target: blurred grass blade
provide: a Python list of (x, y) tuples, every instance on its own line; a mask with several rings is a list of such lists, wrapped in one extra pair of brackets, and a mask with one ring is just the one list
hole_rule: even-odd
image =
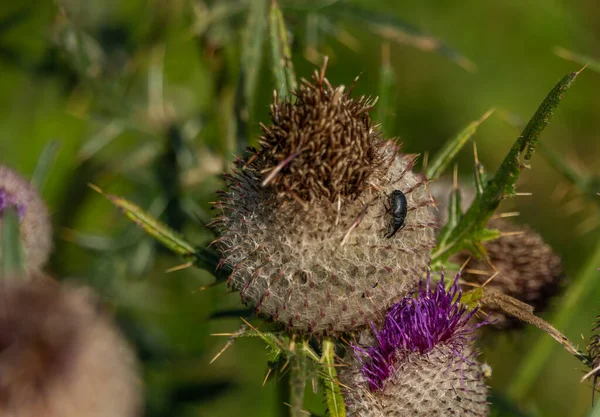
[(432, 262), (440, 260), (444, 261), (453, 253), (459, 250), (468, 243), (476, 244), (476, 242), (469, 242), (477, 232), (483, 230), (503, 198), (515, 195), (515, 185), (523, 166), (521, 159), (524, 153), (524, 161), (530, 160), (540, 135), (549, 122), (556, 108), (562, 99), (564, 94), (572, 84), (580, 72), (574, 72), (566, 75), (558, 82), (546, 97), (517, 140), (514, 144), (498, 169), (493, 179), (489, 181), (483, 193), (479, 195), (458, 224), (450, 234), (448, 239), (441, 246), (439, 242), (432, 255)]
[(490, 109), (478, 120), (472, 122), (454, 137), (448, 140), (431, 161), (427, 168), (426, 175), (429, 180), (433, 180), (437, 179), (441, 176), (458, 153), (463, 147), (473, 136), (476, 132), (479, 126), (496, 110)]
[(38, 159), (37, 164), (31, 179), (31, 183), (37, 188), (35, 189), (41, 190), (43, 187), (51, 169), (53, 163), (54, 163), (59, 145), (58, 141), (54, 141), (56, 140), (50, 142), (45, 146), (40, 155)]
[(122, 210), (127, 217), (135, 223), (148, 234), (156, 239), (172, 251), (184, 257), (190, 257), (195, 255), (195, 247), (182, 238), (173, 230), (166, 225), (160, 222), (145, 212), (138, 206), (120, 197), (104, 193), (99, 187), (90, 184), (90, 187), (104, 196), (116, 206)]
[(80, 164), (84, 162), (92, 157), (108, 145), (124, 131), (124, 127), (119, 121), (113, 121), (83, 144), (77, 155), (77, 159)]
[(241, 60), (245, 100), (251, 111), (253, 107), (258, 78), (263, 56), (263, 46), (267, 25), (267, 14), (268, 0), (251, 0), (244, 36), (242, 47), (242, 53)]
[(379, 99), (377, 105), (376, 121), (381, 124), (381, 129), (385, 137), (393, 137), (392, 121), (394, 120), (393, 115), (396, 104), (397, 93), (395, 88), (396, 84), (395, 74), (390, 62), (390, 44), (386, 42), (382, 47), (382, 63), (379, 76)]
[[(597, 269), (600, 264), (600, 241), (594, 252), (574, 282), (570, 285), (565, 293), (556, 304), (555, 309), (556, 313), (548, 320), (555, 326), (561, 328), (567, 328), (572, 317), (584, 298), (592, 292), (597, 286), (599, 273)], [(512, 381), (508, 392), (509, 396), (517, 401), (526, 398), (541, 373), (546, 367), (555, 346), (552, 340), (541, 336), (522, 359), (518, 368), (518, 373)]]
[(24, 271), (24, 262), (23, 253), (20, 235), (19, 218), (17, 212), (10, 207), (4, 209), (1, 220), (2, 224), (1, 231), (1, 255), (0, 259), (1, 263), (1, 271), (3, 277), (10, 277)]
[(306, 417), (306, 412), (303, 408), (306, 384), (308, 380), (308, 365), (309, 367), (308, 359), (302, 355), (297, 355), (291, 358), (290, 375), (290, 417)]
[(272, 3), (269, 15), (269, 36), (271, 48), (272, 70), (275, 80), (276, 87), (279, 97), (288, 98), (291, 92), (297, 89), (297, 85), (296, 78), (291, 59), (291, 53), (284, 19), (280, 8), (275, 0)]
[(347, 2), (338, 2), (321, 10), (330, 15), (348, 18), (355, 21), (360, 25), (364, 25), (377, 34), (390, 41), (403, 44), (407, 44), (421, 50), (435, 52), (449, 59), (464, 69), (472, 72), (476, 70), (475, 64), (460, 53), (443, 44), (440, 40), (424, 33), (417, 28), (389, 14), (375, 12), (371, 9), (351, 4)]
[(321, 358), (321, 370), (320, 375), (325, 388), (326, 401), (328, 409), (328, 415), (332, 417), (345, 417), (346, 415), (345, 406), (339, 382), (337, 378), (337, 375), (334, 358), (335, 354), (335, 343), (329, 339), (325, 339), (323, 342), (323, 350)]
[(575, 53), (559, 46), (554, 49), (555, 54), (562, 58), (585, 66), (595, 71), (600, 72), (600, 60), (583, 55)]
[(550, 164), (568, 180), (576, 186), (581, 191), (591, 197), (593, 201), (600, 204), (600, 200), (596, 198), (597, 195), (600, 190), (600, 179), (583, 175), (575, 170), (561, 155), (551, 149), (547, 146), (542, 144), (540, 147), (540, 152)]

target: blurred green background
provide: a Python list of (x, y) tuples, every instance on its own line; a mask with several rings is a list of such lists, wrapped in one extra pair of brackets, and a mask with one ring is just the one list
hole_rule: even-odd
[[(94, 286), (109, 303), (144, 364), (148, 416), (285, 416), (285, 384), (262, 383), (267, 369), (264, 346), (257, 340), (239, 340), (213, 364), (208, 364), (227, 340), (209, 334), (236, 331), (240, 319), (218, 313), (240, 307), (238, 295), (226, 293), (224, 284), (199, 291), (214, 280), (208, 273), (193, 269), (164, 273), (181, 262), (130, 224), (109, 202), (86, 186), (89, 181), (141, 205), (201, 246), (213, 238), (204, 226), (210, 219), (209, 203), (220, 186), (218, 176), (238, 150), (238, 137), (245, 135), (244, 116), (248, 116), (248, 141), (255, 144), (259, 121), (267, 122), (273, 85), (268, 41), (261, 45), (257, 37), (267, 20), (248, 26), (248, 13), (271, 1), (129, 0), (101, 0), (28, 1), (0, 4), (0, 161), (30, 176), (42, 149), (54, 139), (59, 142), (58, 155), (42, 191), (52, 211), (55, 230), (55, 250), (49, 270), (58, 278), (82, 281)], [(407, 153), (435, 152), (447, 139), (492, 107), (498, 110), (476, 133), (480, 160), (492, 173), (526, 122), (555, 83), (566, 73), (582, 67), (557, 55), (557, 47), (600, 58), (600, 11), (594, 1), (395, 1), (373, 0), (358, 2), (303, 0), (281, 2), (292, 41), (293, 61), (298, 75), (308, 78), (325, 53), (330, 57), (328, 77), (333, 84), (348, 84), (360, 73), (356, 94), (379, 95), (383, 62), (393, 71), (388, 97), (386, 133), (397, 138)], [(573, 188), (538, 152), (520, 181), (520, 192), (533, 193), (507, 202), (501, 209), (521, 212), (518, 222), (528, 223), (541, 233), (561, 256), (569, 279), (575, 282), (598, 254), (599, 205)], [(557, 345), (520, 405), (521, 412), (512, 411), (507, 393), (523, 365), (522, 360), (542, 333), (529, 328), (522, 333), (499, 336), (484, 343), (482, 358), (493, 367), (494, 414), (506, 416), (586, 416), (591, 404), (591, 384), (578, 382), (584, 373), (579, 363)], [(584, 175), (600, 175), (600, 94), (600, 75), (591, 66), (577, 78), (541, 139)], [(572, 300), (576, 308), (565, 310), (563, 332), (583, 345), (600, 306), (599, 271)], [(469, 145), (459, 156), (460, 171), (469, 176), (474, 162)], [(320, 396), (310, 397), (306, 408), (317, 415), (325, 413)], [(565, 304), (558, 298), (548, 319)], [(432, 36), (452, 49), (436, 48)], [(248, 111), (239, 108), (244, 99), (250, 99)], [(372, 12), (396, 21), (377, 20)], [(256, 75), (256, 89), (246, 81)], [(240, 74), (250, 77), (240, 86)]]

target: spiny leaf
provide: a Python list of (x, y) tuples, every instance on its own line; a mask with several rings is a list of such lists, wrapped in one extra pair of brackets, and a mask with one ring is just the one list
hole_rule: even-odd
[(296, 75), (294, 71), (285, 22), (281, 11), (276, 1), (272, 2), (269, 18), (269, 36), (271, 48), (272, 66), (272, 71), (275, 79), (276, 89), (279, 96), (283, 98), (289, 98), (291, 93), (297, 89)]
[(20, 235), (19, 218), (17, 212), (9, 207), (2, 212), (1, 223), (1, 251), (0, 249), (1, 272), (3, 277), (8, 277), (16, 275), (24, 270), (24, 262)]
[(116, 206), (122, 210), (127, 217), (138, 225), (142, 229), (151, 236), (158, 240), (171, 250), (176, 253), (185, 257), (190, 257), (194, 255), (195, 249), (192, 245), (179, 236), (176, 232), (154, 218), (141, 209), (140, 207), (120, 197), (105, 193), (97, 186), (90, 184), (91, 188), (104, 196)]
[(329, 339), (325, 339), (323, 342), (323, 350), (321, 358), (321, 371), (320, 373), (321, 379), (325, 387), (325, 392), (328, 409), (328, 415), (332, 417), (345, 417), (346, 415), (345, 406), (341, 390), (339, 381), (338, 381), (334, 358), (335, 354), (335, 343)]
[(472, 122), (455, 136), (448, 140), (432, 160), (427, 168), (426, 175), (429, 180), (435, 180), (441, 176), (458, 153), (463, 147), (473, 136), (476, 132), (479, 126), (496, 110), (490, 109), (478, 120)]
[(59, 143), (56, 141), (50, 141), (44, 148), (40, 154), (38, 158), (37, 164), (31, 179), (31, 182), (38, 190), (42, 189), (47, 178), (52, 165), (55, 159)]
[(417, 28), (389, 14), (376, 12), (369, 8), (364, 8), (358, 5), (350, 4), (347, 2), (339, 2), (322, 9), (324, 13), (334, 16), (345, 17), (354, 20), (360, 25), (364, 25), (377, 34), (390, 41), (410, 45), (420, 50), (436, 52), (452, 61), (466, 70), (471, 71), (477, 70), (475, 64), (458, 52), (445, 45), (438, 39), (424, 33)]
[(432, 255), (432, 261), (447, 259), (450, 255), (463, 248), (477, 230), (483, 229), (500, 203), (502, 199), (515, 194), (515, 185), (523, 166), (521, 159), (529, 160), (532, 156), (537, 142), (542, 131), (548, 124), (556, 108), (562, 99), (564, 94), (572, 84), (579, 72), (573, 72), (563, 77), (550, 92), (540, 106), (508, 153), (492, 180), (488, 182), (483, 193), (479, 195), (443, 245), (438, 244)]
[(217, 255), (208, 250), (195, 247), (184, 239), (175, 231), (155, 218), (133, 203), (123, 198), (105, 193), (97, 186), (90, 184), (90, 187), (104, 196), (116, 206), (123, 211), (124, 214), (148, 234), (160, 242), (173, 252), (187, 259), (193, 258), (197, 266), (207, 270), (215, 275), (218, 281), (225, 281), (231, 271), (226, 268), (218, 269), (219, 259)]

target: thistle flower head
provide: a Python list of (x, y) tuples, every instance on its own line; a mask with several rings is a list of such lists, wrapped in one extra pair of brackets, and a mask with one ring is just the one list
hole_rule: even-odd
[(473, 347), (474, 330), (485, 323), (474, 324), (471, 319), (478, 309), (469, 310), (460, 302), (462, 293), (457, 283), (458, 275), (447, 290), (443, 277), (434, 288), (429, 275), (426, 282), (421, 284), (415, 297), (407, 296), (391, 307), (380, 331), (373, 329), (372, 347), (354, 346), (354, 354), (348, 359), (349, 365), (341, 370), (340, 377), (343, 386), (349, 387), (345, 393), (346, 403), (351, 415), (363, 417), (403, 416), (414, 415), (431, 417), (452, 415), (487, 416), (488, 412), (487, 393), (482, 366), (476, 360), (477, 353)]
[(380, 147), (391, 146), (389, 142), (382, 141), (381, 134), (371, 121), (368, 113), (376, 101), (366, 97), (356, 99), (350, 98), (351, 88), (346, 90), (344, 86), (333, 87), (324, 76), (324, 69), (319, 73), (315, 71), (312, 84), (305, 80), (296, 92), (296, 102), (275, 100), (271, 107), (272, 126), (262, 126), (263, 134), (251, 165), (264, 177), (263, 182), (271, 184), (281, 194), (307, 201), (312, 201), (324, 198), (334, 203), (341, 199), (358, 197), (368, 185), (367, 179), (385, 163), (390, 161), (390, 153), (380, 152)]
[[(362, 370), (372, 390), (381, 389), (393, 371), (395, 363), (411, 353), (426, 354), (441, 344), (451, 347), (451, 352), (459, 359), (464, 359), (462, 352), (474, 339), (474, 330), (486, 323), (472, 324), (471, 319), (479, 308), (470, 309), (460, 302), (462, 291), (458, 285), (458, 274), (448, 290), (444, 287), (444, 275), (434, 288), (431, 287), (431, 278), (429, 272), (425, 285), (421, 284), (416, 297), (407, 296), (392, 306), (386, 316), (383, 328), (379, 331), (373, 328), (377, 344), (365, 350), (358, 346), (354, 347), (359, 359), (364, 362)], [(361, 356), (367, 356), (366, 360)]]
[(87, 289), (62, 286), (54, 282), (44, 281), (36, 277), (28, 280), (5, 281), (0, 296), (2, 308), (0, 312), (0, 414), (18, 417), (73, 417), (77, 416), (102, 417), (116, 416), (135, 417), (139, 411), (140, 395), (135, 358), (129, 348), (115, 328), (99, 310)]
[[(425, 178), (412, 172), (415, 156), (397, 154), (397, 147), (390, 141), (384, 141), (368, 117), (370, 102), (352, 99), (342, 87), (333, 88), (327, 80), (316, 75), (313, 84), (307, 82), (299, 89), (295, 103), (276, 101), (272, 107), (273, 126), (265, 127), (260, 149), (246, 159), (238, 159), (234, 172), (227, 177), (228, 185), (216, 206), (220, 213), (214, 222), (221, 236), (214, 242), (222, 255), (221, 263), (232, 269), (228, 282), (229, 287), (240, 292), (243, 302), (255, 306), (257, 312), (294, 330), (316, 333), (334, 333), (353, 330), (379, 318), (394, 301), (412, 291), (429, 263), (430, 251), (434, 244), (434, 219), (428, 208), (433, 204), (425, 186)], [(398, 221), (393, 217), (391, 195), (399, 189), (406, 198), (407, 208), (402, 229), (390, 237), (389, 230)]]
[(3, 213), (9, 208), (16, 210), (20, 221), (21, 240), (24, 251), (25, 269), (30, 272), (40, 271), (48, 259), (52, 245), (52, 234), (48, 211), (44, 203), (35, 189), (29, 182), (14, 171), (0, 164), (0, 228), (1, 230)]

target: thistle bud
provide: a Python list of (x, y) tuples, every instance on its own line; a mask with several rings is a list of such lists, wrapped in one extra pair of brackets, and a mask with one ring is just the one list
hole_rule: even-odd
[(476, 361), (476, 352), (473, 346), (474, 330), (485, 323), (473, 324), (471, 319), (478, 309), (470, 311), (460, 303), (461, 291), (455, 279), (449, 290), (445, 289), (443, 277), (435, 288), (431, 287), (429, 277), (426, 284), (421, 286), (416, 297), (405, 297), (391, 308), (380, 331), (373, 328), (374, 341), (371, 347), (354, 345), (354, 354), (348, 358), (348, 366), (340, 369), (340, 377), (349, 414), (361, 417), (412, 416), (442, 417), (454, 415), (459, 416), (487, 416), (489, 412), (487, 398), (488, 390), (484, 380), (484, 368)]
[[(471, 259), (465, 268), (464, 280), (482, 285), (490, 276), (475, 273), (469, 273), (469, 271), (488, 271), (491, 276), (493, 272), (489, 264), (493, 265), (499, 273), (486, 285), (492, 288), (526, 303), (532, 306), (537, 311), (545, 311), (552, 297), (558, 293), (564, 283), (564, 275), (560, 259), (542, 237), (529, 227), (525, 225), (515, 225), (505, 220), (497, 219), (488, 222), (488, 227), (497, 229), (506, 234), (496, 239), (483, 243), (489, 258), (489, 263), (485, 260)], [(489, 312), (494, 319), (493, 328), (513, 328), (521, 326), (521, 322), (514, 318), (506, 316), (502, 312), (493, 310)], [(455, 262), (462, 263), (469, 257), (469, 253), (460, 253), (455, 258)]]
[[(264, 126), (259, 148), (245, 159), (239, 159), (217, 206), (221, 213), (215, 221), (221, 237), (215, 242), (222, 255), (222, 264), (232, 269), (227, 285), (240, 293), (243, 302), (255, 306), (256, 311), (295, 330), (317, 333), (331, 333), (347, 331), (381, 318), (385, 310), (396, 300), (413, 290), (429, 262), (429, 253), (434, 244), (434, 219), (428, 208), (433, 202), (426, 190), (424, 177), (413, 173), (414, 156), (399, 155), (393, 142), (382, 139), (377, 127), (371, 123), (368, 112), (374, 103), (366, 98), (352, 99), (343, 86), (333, 88), (322, 74), (315, 74), (312, 84), (306, 80), (296, 93), (296, 102), (275, 100), (271, 108), (272, 126)], [(401, 191), (407, 202), (399, 207), (391, 195), (396, 190)]]
[(0, 228), (1, 230), (3, 212), (8, 208), (14, 209), (19, 215), (21, 239), (24, 255), (24, 267), (29, 272), (36, 272), (42, 269), (48, 259), (52, 245), (52, 231), (48, 212), (46, 206), (33, 186), (17, 173), (4, 166), (0, 165)]
[(78, 416), (95, 417), (133, 417), (138, 415), (140, 403), (140, 391), (135, 359), (131, 350), (114, 327), (92, 302), (89, 290), (59, 286), (54, 282), (33, 279), (28, 281), (20, 280), (4, 281), (0, 297), (2, 308), (0, 312), (0, 414), (13, 417), (74, 417)]

